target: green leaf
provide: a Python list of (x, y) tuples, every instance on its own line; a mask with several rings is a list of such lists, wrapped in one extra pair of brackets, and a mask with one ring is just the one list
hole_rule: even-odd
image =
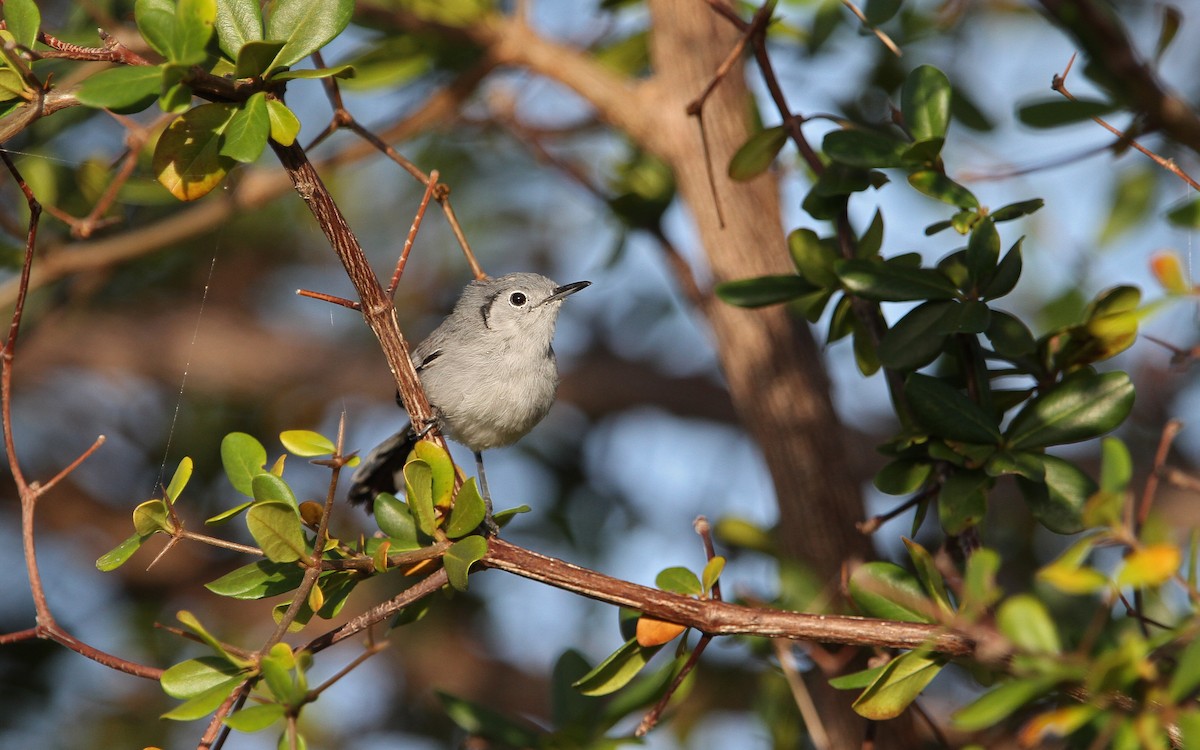
[(722, 556), (713, 556), (706, 564), (702, 572), (701, 581), (703, 589), (706, 594), (712, 590), (724, 569), (727, 560)]
[(292, 672), (296, 669), (296, 663), (295, 654), (286, 643), (275, 643), (267, 655), (262, 658), (259, 664), (265, 684), (274, 698), (283, 703), (294, 703), (304, 698), (303, 694), (297, 690), (298, 686), (292, 676)]
[(159, 139), (155, 149), (152, 166), (156, 177), (163, 186), (180, 200), (189, 201), (198, 199), (216, 187), (236, 162), (220, 153), (222, 134), (236, 111), (230, 104), (204, 104), (189, 110), (171, 124)]
[(454, 498), (454, 488), (456, 477), (456, 471), (450, 454), (441, 446), (431, 440), (421, 440), (416, 443), (413, 450), (416, 457), (429, 465), (431, 472), (431, 486), (433, 501), (436, 506), (444, 508), (449, 508)]
[(971, 233), (966, 250), (966, 263), (972, 278), (978, 286), (983, 286), (996, 270), (1000, 252), (1000, 239), (993, 220), (985, 217), (976, 224)]
[(997, 610), (996, 619), (999, 630), (1020, 650), (1034, 654), (1047, 654), (1054, 655), (1061, 652), (1061, 642), (1053, 619), (1041, 601), (1028, 594), (1018, 594), (1002, 602)]
[(1103, 101), (1084, 99), (1067, 100), (1060, 97), (1025, 104), (1018, 107), (1017, 116), (1023, 124), (1039, 128), (1050, 128), (1075, 123), (1110, 114), (1118, 109), (1116, 105)]
[(11, 33), (16, 43), (28, 49), (32, 49), (36, 41), (38, 32), (41, 25), (41, 15), (36, 2), (32, 0), (5, 0), (3, 7), (3, 14), (7, 31)]
[(904, 544), (908, 551), (918, 577), (925, 590), (931, 595), (944, 612), (951, 613), (953, 609), (943, 575), (938, 569), (933, 557), (924, 546), (908, 538), (902, 538)]
[(950, 84), (944, 73), (931, 65), (922, 65), (913, 70), (906, 79), (901, 92), (901, 108), (905, 123), (914, 140), (919, 142), (935, 138), (944, 138), (950, 121), (950, 108), (952, 92)]
[(995, 352), (1006, 359), (1018, 359), (1033, 354), (1036, 348), (1036, 341), (1028, 328), (1017, 318), (1007, 313), (997, 310), (992, 310), (986, 334)]
[(982, 471), (959, 471), (947, 478), (943, 483), (938, 496), (939, 521), (946, 533), (952, 535), (960, 535), (981, 522), (987, 510), (987, 492), (994, 480)]
[(932, 466), (929, 462), (898, 459), (887, 463), (874, 477), (873, 484), (880, 492), (891, 495), (904, 495), (914, 492), (924, 484), (931, 474)]
[(861, 689), (866, 688), (878, 678), (886, 668), (887, 664), (832, 678), (828, 681), (829, 685), (838, 690)]
[(128, 114), (142, 111), (154, 103), (162, 89), (162, 66), (120, 66), (101, 71), (85, 79), (76, 90), (76, 95), (80, 103), (86, 106), (109, 109), (120, 114)]
[(301, 80), (312, 80), (330, 78), (348, 79), (354, 77), (355, 73), (354, 67), (346, 63), (332, 68), (302, 69), (289, 70), (269, 76), (271, 81)]
[(206, 519), (205, 524), (218, 524), (238, 515), (249, 508), (255, 501), (250, 500), (233, 507)]
[(1057, 680), (1045, 677), (1032, 677), (1010, 680), (1005, 682), (954, 713), (952, 719), (954, 726), (963, 731), (972, 732), (997, 726), (1005, 719), (1021, 708), (1029, 704), (1050, 690)]
[(270, 128), (266, 102), (266, 95), (262, 92), (255, 92), (237, 110), (225, 129), (220, 148), (220, 155), (242, 163), (252, 163), (257, 160), (266, 146)]
[(433, 537), (439, 521), (434, 506), (432, 491), (433, 473), (429, 463), (413, 457), (405, 466), (403, 472), (405, 479), (405, 492), (409, 507), (419, 530), (428, 536)]
[(933, 362), (942, 352), (950, 331), (946, 330), (960, 317), (961, 305), (954, 301), (934, 301), (925, 303), (913, 309), (886, 331), (880, 340), (878, 351), (880, 362), (886, 367), (897, 370), (914, 370)]
[(997, 422), (980, 407), (957, 390), (937, 378), (915, 373), (908, 377), (905, 386), (905, 394), (914, 415), (920, 423), (934, 435), (952, 440), (987, 445), (1001, 442), (1001, 435)]
[(1172, 225), (1190, 229), (1200, 229), (1200, 197), (1186, 200), (1168, 210), (1166, 217)]
[(1130, 453), (1123, 441), (1115, 437), (1107, 437), (1102, 440), (1102, 457), (1100, 481), (1100, 489), (1114, 493), (1125, 493), (1132, 478), (1133, 465)]
[(374, 503), (374, 515), (381, 531), (389, 537), (397, 551), (401, 551), (417, 549), (421, 546), (417, 536), (417, 526), (407, 504), (390, 494), (386, 493), (381, 493), (376, 496)]
[(485, 503), (476, 486), (476, 481), (473, 476), (465, 482), (455, 498), (445, 529), (447, 536), (452, 540), (466, 535), (476, 530), (483, 521), (486, 513)]
[(741, 307), (759, 307), (791, 301), (801, 296), (821, 289), (798, 275), (773, 275), (754, 278), (724, 282), (715, 285), (715, 294), (725, 302)]
[(829, 132), (824, 138), (822, 146), (825, 153), (832, 159), (846, 165), (865, 169), (903, 167), (909, 162), (903, 156), (910, 145), (892, 137), (871, 131), (852, 129), (842, 129)]
[(330, 455), (336, 452), (336, 445), (324, 435), (310, 430), (288, 430), (280, 433), (280, 441), (286, 450), (297, 456), (306, 457), (312, 457)]
[(319, 3), (308, 0), (276, 0), (266, 21), (265, 37), (270, 40), (282, 40), (286, 43), (277, 56), (272, 68), (291, 66), (319, 50), (340, 34), (349, 23), (354, 7), (354, 0), (325, 0)]
[(831, 239), (823, 239), (810, 229), (802, 228), (791, 231), (787, 238), (788, 248), (797, 271), (806, 280), (819, 287), (826, 288), (835, 286), (838, 282), (833, 266), (839, 255)]
[(1010, 293), (1018, 282), (1023, 268), (1023, 261), (1021, 251), (1022, 238), (1016, 242), (1004, 256), (987, 282), (980, 291), (980, 296), (986, 300), (997, 299)]
[(572, 685), (585, 695), (592, 696), (603, 696), (615, 692), (629, 683), (648, 662), (660, 647), (644, 648), (640, 647), (635, 638), (631, 638), (590, 672)]
[(1099, 436), (1115, 428), (1128, 416), (1134, 402), (1134, 390), (1128, 374), (1121, 372), (1098, 374), (1086, 369), (1073, 373), (1027, 404), (1015, 417), (1006, 432), (1007, 443), (1014, 449), (1028, 449), (1077, 442)]
[(127, 538), (116, 547), (95, 560), (97, 569), (104, 572), (108, 572), (121, 566), (138, 550), (143, 542), (150, 537), (136, 533)]
[(877, 209), (871, 223), (860, 237), (856, 250), (856, 257), (863, 259), (871, 259), (879, 256), (884, 234), (884, 222), (882, 212)]
[(175, 25), (175, 4), (170, 0), (135, 0), (135, 20), (139, 31), (147, 43), (157, 52), (164, 57), (168, 57), (168, 50), (173, 41)]
[(213, 34), (217, 11), (216, 0), (177, 0), (173, 43), (168, 51), (169, 62), (186, 65), (198, 64), (204, 61), (207, 55), (206, 47)]
[(1044, 480), (1039, 482), (1022, 476), (1017, 476), (1017, 484), (1036, 519), (1049, 530), (1062, 534), (1078, 533), (1084, 528), (1083, 513), (1087, 501), (1096, 491), (1096, 483), (1072, 463), (1054, 456), (1042, 455), (1040, 459), (1044, 469)]
[(835, 263), (835, 270), (847, 291), (869, 300), (882, 302), (951, 299), (957, 296), (958, 291), (953, 282), (940, 272), (934, 269), (916, 268), (894, 262), (886, 263), (857, 259), (844, 259)]
[(298, 119), (284, 103), (272, 98), (267, 100), (267, 106), (270, 125), (270, 138), (284, 146), (292, 145), (300, 131), (301, 125)]
[(787, 141), (788, 135), (784, 127), (780, 125), (759, 131), (750, 137), (736, 152), (729, 163), (728, 176), (735, 181), (746, 181), (754, 178), (765, 172), (769, 168), (780, 151)]
[(254, 41), (245, 43), (240, 49), (236, 57), (235, 76), (240, 79), (266, 78), (274, 69), (275, 61), (286, 42), (280, 41)]
[(494, 512), (493, 519), (499, 528), (504, 528), (516, 515), (529, 512), (533, 509), (528, 505), (522, 504), (522, 505)]
[(529, 728), (498, 712), (468, 700), (439, 691), (437, 694), (447, 717), (466, 733), (481, 738), (489, 747), (508, 748), (534, 748), (539, 746), (543, 739), (542, 733)]
[(159, 717), (163, 719), (182, 721), (189, 721), (202, 718), (210, 714), (218, 708), (242, 681), (242, 677), (235, 677), (217, 685), (163, 714)]
[(919, 695), (944, 666), (943, 660), (917, 651), (909, 651), (892, 660), (875, 680), (854, 702), (853, 707), (857, 713), (871, 720), (886, 720), (900, 715)]
[(852, 598), (867, 615), (884, 619), (926, 623), (935, 622), (921, 603), (931, 603), (919, 581), (910, 573), (894, 563), (882, 561), (872, 561), (864, 564), (855, 569), (850, 578), (849, 591)]
[(1168, 690), (1168, 694), (1173, 702), (1182, 702), (1200, 686), (1200, 638), (1193, 638), (1180, 655), (1177, 663), (1171, 674)]
[(968, 189), (954, 181), (941, 172), (927, 169), (911, 173), (908, 177), (909, 184), (921, 193), (950, 205), (966, 209), (979, 209), (978, 199)]
[(289, 485), (280, 477), (270, 473), (258, 473), (252, 480), (251, 485), (252, 494), (255, 500), (260, 502), (273, 501), (287, 504), (294, 510), (298, 510), (298, 502)]
[(686, 596), (698, 596), (702, 594), (704, 589), (700, 580), (692, 571), (685, 567), (679, 566), (673, 566), (662, 570), (656, 577), (656, 586), (661, 589)]
[(165, 491), (166, 496), (169, 501), (174, 503), (185, 488), (193, 473), (193, 462), (191, 458), (186, 456), (180, 461), (172, 478)]
[(157, 532), (173, 533), (174, 526), (170, 519), (169, 512), (165, 501), (158, 499), (144, 501), (136, 507), (133, 513), (133, 524), (138, 534), (147, 538)]
[(973, 552), (966, 563), (963, 579), (962, 609), (981, 613), (991, 606), (1002, 596), (1002, 592), (996, 584), (996, 576), (1002, 564), (999, 555), (992, 549), (981, 547)]
[(249, 733), (257, 732), (267, 728), (284, 718), (287, 709), (284, 705), (277, 703), (267, 703), (244, 708), (225, 717), (224, 724), (237, 731)]
[(240, 51), (246, 43), (260, 41), (263, 36), (263, 24), (259, 0), (216, 0), (218, 10), (215, 26), (221, 49), (230, 60), (238, 60)]
[(451, 586), (458, 591), (467, 591), (468, 575), (471, 566), (483, 558), (487, 553), (488, 544), (486, 538), (476, 535), (463, 538), (454, 543), (445, 553), (443, 557), (443, 563)]
[(255, 503), (247, 512), (246, 519), (247, 526), (251, 534), (269, 560), (282, 563), (296, 561), (307, 554), (301, 521), (295, 506), (286, 502), (272, 500)]
[(204, 656), (176, 664), (165, 670), (160, 679), (160, 684), (164, 692), (171, 697), (182, 700), (190, 699), (208, 692), (219, 685), (223, 685), (246, 674), (244, 670), (217, 656)]
[(251, 663), (249, 660), (236, 658), (225, 650), (224, 646), (210, 633), (204, 627), (192, 613), (186, 610), (181, 610), (176, 613), (177, 619), (227, 662), (243, 667), (247, 666)]
[(291, 563), (278, 563), (267, 560), (259, 560), (234, 570), (215, 580), (205, 584), (205, 588), (216, 594), (236, 599), (253, 600), (279, 595), (295, 590), (303, 580), (303, 568)]
[(900, 9), (904, 0), (867, 0), (864, 12), (868, 25), (877, 26), (884, 23), (892, 18)]
[(1037, 198), (1006, 205), (990, 213), (992, 220), (996, 223), (1013, 220), (1040, 210), (1044, 205), (1044, 199)]

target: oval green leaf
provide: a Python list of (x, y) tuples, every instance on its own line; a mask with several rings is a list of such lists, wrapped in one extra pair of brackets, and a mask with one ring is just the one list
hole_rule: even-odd
[(788, 302), (820, 289), (799, 275), (773, 275), (718, 283), (715, 288), (716, 295), (724, 301), (735, 306), (752, 308)]
[(645, 666), (651, 658), (661, 647), (643, 648), (639, 646), (635, 638), (631, 638), (585, 676), (576, 681), (573, 686), (586, 696), (603, 696), (615, 692), (630, 682)]
[(921, 65), (913, 70), (906, 79), (901, 92), (901, 109), (905, 123), (914, 140), (919, 142), (937, 138), (944, 138), (949, 125), (952, 90), (947, 77), (941, 70), (929, 65)]
[(270, 127), (265, 94), (257, 91), (238, 107), (224, 131), (219, 152), (221, 156), (227, 157), (241, 163), (254, 163), (262, 153), (267, 143)]
[(656, 586), (663, 590), (686, 596), (699, 596), (704, 590), (701, 581), (691, 570), (681, 566), (673, 566), (662, 570), (656, 577)]
[(376, 496), (374, 503), (374, 515), (381, 531), (389, 537), (395, 550), (400, 551), (417, 549), (421, 547), (417, 534), (417, 526), (408, 505), (390, 493), (381, 493)]
[(284, 718), (287, 709), (284, 705), (277, 703), (267, 703), (242, 709), (227, 716), (223, 722), (228, 726), (237, 731), (248, 733), (258, 732), (267, 728)]
[(765, 129), (751, 136), (736, 152), (729, 163), (728, 174), (731, 179), (738, 181), (746, 181), (757, 177), (769, 168), (787, 140), (787, 132), (781, 125)]
[(866, 169), (900, 167), (906, 164), (904, 154), (910, 145), (893, 138), (876, 132), (861, 130), (844, 129), (832, 131), (825, 136), (822, 146), (823, 150), (831, 159), (847, 165)]
[(984, 445), (998, 443), (1001, 439), (1001, 433), (995, 420), (959, 391), (936, 378), (914, 372), (905, 383), (905, 394), (914, 415), (920, 423), (934, 435), (953, 440)]
[(156, 101), (162, 89), (162, 66), (119, 66), (102, 71), (85, 79), (75, 92), (80, 103), (86, 106), (108, 109), (121, 114), (135, 113), (144, 110)]
[(217, 656), (203, 656), (173, 665), (164, 671), (160, 679), (160, 684), (164, 692), (171, 697), (182, 700), (193, 698), (244, 674), (244, 670)]
[(935, 621), (919, 603), (928, 603), (931, 609), (933, 605), (920, 583), (912, 574), (894, 563), (882, 561), (873, 561), (864, 564), (855, 569), (850, 578), (849, 591), (852, 598), (866, 614), (883, 619), (925, 623)]
[(247, 496), (253, 497), (252, 482), (254, 477), (263, 472), (267, 458), (266, 450), (256, 438), (240, 431), (226, 434), (221, 443), (220, 450), (223, 467), (233, 487), (239, 492)]
[(296, 589), (303, 580), (303, 571), (300, 567), (290, 563), (278, 563), (267, 560), (259, 560), (236, 569), (215, 580), (205, 584), (205, 588), (219, 595), (242, 600), (254, 600), (283, 594)]
[(846, 290), (858, 296), (877, 302), (898, 301), (939, 300), (953, 299), (959, 292), (953, 282), (938, 270), (914, 267), (899, 263), (881, 263), (869, 260), (850, 259), (837, 261), (835, 269)]
[(303, 457), (312, 457), (330, 455), (336, 452), (336, 446), (330, 439), (319, 433), (308, 430), (288, 430), (280, 433), (280, 441), (284, 448), (295, 455)]
[(854, 701), (853, 708), (857, 713), (871, 720), (886, 720), (900, 715), (919, 695), (944, 666), (942, 659), (911, 650), (892, 660), (869, 687)]
[(1084, 529), (1083, 512), (1088, 500), (1097, 491), (1097, 485), (1091, 478), (1070, 462), (1055, 456), (1040, 454), (1039, 458), (1044, 471), (1044, 477), (1041, 482), (1022, 476), (1016, 476), (1018, 487), (1035, 518), (1050, 531), (1062, 534), (1075, 534)]
[(1127, 417), (1133, 406), (1134, 388), (1128, 375), (1122, 371), (1100, 374), (1084, 369), (1066, 377), (1059, 383), (1027, 404), (1012, 421), (1006, 435), (1010, 447), (1017, 449), (1029, 449), (1077, 442), (1099, 436), (1115, 428)]
[(274, 501), (287, 504), (294, 510), (298, 510), (298, 502), (289, 485), (281, 477), (266, 472), (257, 474), (251, 481), (251, 489), (254, 499), (261, 502)]
[(468, 576), (471, 566), (483, 558), (487, 553), (488, 546), (487, 541), (484, 537), (476, 535), (463, 538), (453, 544), (446, 552), (443, 557), (443, 564), (451, 586), (458, 591), (466, 591), (468, 584)]
[(324, 0), (318, 3), (307, 0), (278, 0), (272, 7), (266, 22), (265, 37), (270, 40), (282, 40), (287, 42), (276, 57), (271, 69), (291, 66), (319, 50), (340, 34), (348, 24), (354, 9), (354, 0)]
[(299, 515), (294, 505), (280, 501), (257, 502), (247, 511), (246, 522), (251, 535), (262, 549), (265, 556), (271, 561), (283, 563), (296, 561), (307, 554), (304, 535)]
[(447, 536), (452, 539), (462, 537), (476, 530), (483, 521), (486, 513), (485, 503), (478, 491), (474, 476), (465, 482), (455, 497), (445, 529)]
[(909, 184), (920, 192), (947, 204), (965, 209), (979, 209), (978, 199), (968, 189), (954, 181), (941, 172), (934, 170), (920, 170), (909, 175), (908, 180)]

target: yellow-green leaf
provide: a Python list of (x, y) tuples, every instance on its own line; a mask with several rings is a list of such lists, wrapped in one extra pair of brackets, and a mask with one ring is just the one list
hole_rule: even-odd
[(179, 200), (190, 201), (204, 196), (219, 184), (226, 174), (238, 162), (221, 154), (222, 134), (237, 110), (230, 104), (212, 103), (199, 106), (186, 112), (172, 123), (161, 136), (155, 149), (152, 165), (154, 173), (161, 184)]

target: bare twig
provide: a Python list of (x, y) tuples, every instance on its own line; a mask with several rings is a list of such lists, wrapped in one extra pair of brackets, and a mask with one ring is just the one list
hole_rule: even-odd
[(432, 170), (425, 191), (407, 235), (392, 278), (387, 288), (386, 293), (389, 298), (393, 298), (406, 265), (408, 258), (427, 208), (430, 199), (433, 194), (438, 183), (439, 174), (437, 170)]

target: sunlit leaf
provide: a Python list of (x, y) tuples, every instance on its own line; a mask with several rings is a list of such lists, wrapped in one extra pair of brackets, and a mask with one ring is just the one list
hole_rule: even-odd
[(1053, 619), (1041, 601), (1029, 594), (1019, 594), (1002, 602), (997, 610), (996, 619), (998, 628), (1018, 648), (1030, 653), (1043, 654), (1056, 654), (1061, 652), (1061, 642)]
[(656, 586), (661, 589), (686, 596), (697, 596), (703, 593), (704, 589), (700, 580), (692, 571), (685, 567), (678, 566), (663, 569), (656, 577)]
[(296, 561), (306, 554), (305, 541), (300, 518), (295, 506), (285, 502), (273, 500), (257, 502), (247, 511), (246, 518), (247, 526), (251, 534), (269, 560), (282, 563)]
[(775, 275), (724, 282), (716, 285), (715, 292), (719, 298), (728, 303), (741, 307), (759, 307), (791, 301), (801, 296), (821, 289), (800, 276), (793, 274)]
[(685, 626), (656, 619), (643, 615), (638, 619), (636, 627), (636, 638), (638, 645), (644, 648), (649, 648), (663, 645), (671, 641), (686, 630)]
[(849, 589), (852, 598), (868, 615), (879, 618), (909, 622), (933, 622), (926, 605), (932, 607), (932, 603), (920, 583), (912, 574), (891, 562), (873, 561), (864, 564), (855, 569), (850, 578)]
[(1003, 683), (954, 713), (952, 719), (954, 726), (962, 731), (975, 731), (995, 726), (1015, 712), (1050, 690), (1054, 685), (1054, 680), (1043, 677), (1013, 679)]
[(288, 430), (280, 433), (280, 441), (287, 450), (297, 456), (310, 457), (330, 455), (336, 452), (336, 445), (324, 435), (310, 430)]
[(245, 673), (243, 669), (218, 656), (203, 656), (173, 665), (164, 671), (160, 679), (160, 685), (166, 694), (176, 699), (185, 700), (201, 695), (219, 685), (223, 685)]
[(294, 142), (301, 129), (301, 124), (299, 120), (283, 102), (270, 97), (267, 101), (267, 108), (269, 119), (271, 139), (284, 146), (291, 146)]
[(271, 12), (266, 21), (265, 38), (271, 40), (285, 40), (285, 44), (278, 54), (272, 68), (291, 66), (319, 50), (340, 34), (348, 24), (354, 8), (354, 0), (325, 0), (319, 3), (308, 0), (278, 0), (271, 7)]
[(153, 169), (158, 181), (179, 200), (190, 201), (204, 196), (219, 184), (227, 172), (236, 164), (234, 160), (220, 153), (223, 132), (235, 114), (235, 108), (227, 103), (203, 104), (187, 111), (167, 128), (159, 139), (154, 152)]
[(866, 718), (874, 720), (886, 720), (900, 715), (909, 706), (940, 671), (944, 664), (942, 659), (914, 651), (902, 654), (890, 662), (875, 680), (856, 700), (853, 705), (855, 711)]
[(576, 681), (573, 685), (585, 695), (594, 696), (608, 695), (623, 687), (636, 676), (656, 652), (658, 648), (644, 649), (638, 645), (636, 638), (630, 639), (585, 676)]
[(487, 553), (488, 542), (484, 537), (476, 535), (463, 538), (454, 543), (446, 552), (443, 557), (443, 563), (451, 586), (460, 591), (466, 591), (468, 583), (468, 574), (472, 565), (482, 559)]
[(913, 70), (906, 79), (901, 92), (901, 108), (906, 126), (915, 141), (923, 141), (935, 138), (943, 138), (946, 134), (950, 119), (951, 86), (944, 73), (931, 65), (921, 65)]
[(1182, 553), (1176, 545), (1169, 543), (1155, 543), (1138, 548), (1126, 557), (1123, 565), (1117, 574), (1116, 581), (1119, 586), (1152, 587), (1159, 586), (1169, 580), (1178, 572), (1182, 559)]
[(265, 94), (257, 91), (238, 107), (224, 130), (220, 150), (220, 155), (242, 163), (252, 163), (258, 159), (266, 145), (270, 127)]
[(108, 572), (121, 566), (139, 549), (141, 544), (149, 537), (136, 533), (127, 538), (116, 547), (95, 560), (97, 569), (104, 572)]
[(101, 71), (85, 79), (76, 90), (76, 95), (80, 103), (92, 107), (109, 109), (122, 114), (139, 112), (152, 105), (159, 96), (162, 89), (162, 66), (118, 66)]
[(241, 49), (248, 42), (254, 42), (262, 39), (263, 31), (262, 16), (258, 0), (216, 0), (218, 10), (215, 25), (221, 50), (232, 60), (237, 60)]
[(264, 730), (284, 718), (288, 707), (278, 703), (267, 703), (243, 708), (225, 717), (224, 723), (232, 729), (242, 732), (251, 733)]
[(1128, 374), (1119, 371), (1099, 374), (1086, 370), (1080, 370), (1067, 377), (1030, 402), (1017, 414), (1006, 431), (1007, 442), (1012, 448), (1026, 449), (1071, 443), (1099, 436), (1113, 429), (1128, 416), (1134, 402), (1134, 390)]
[(476, 487), (475, 478), (473, 477), (465, 482), (455, 497), (453, 506), (444, 530), (450, 539), (456, 539), (472, 532), (484, 521), (486, 510), (485, 503)]

